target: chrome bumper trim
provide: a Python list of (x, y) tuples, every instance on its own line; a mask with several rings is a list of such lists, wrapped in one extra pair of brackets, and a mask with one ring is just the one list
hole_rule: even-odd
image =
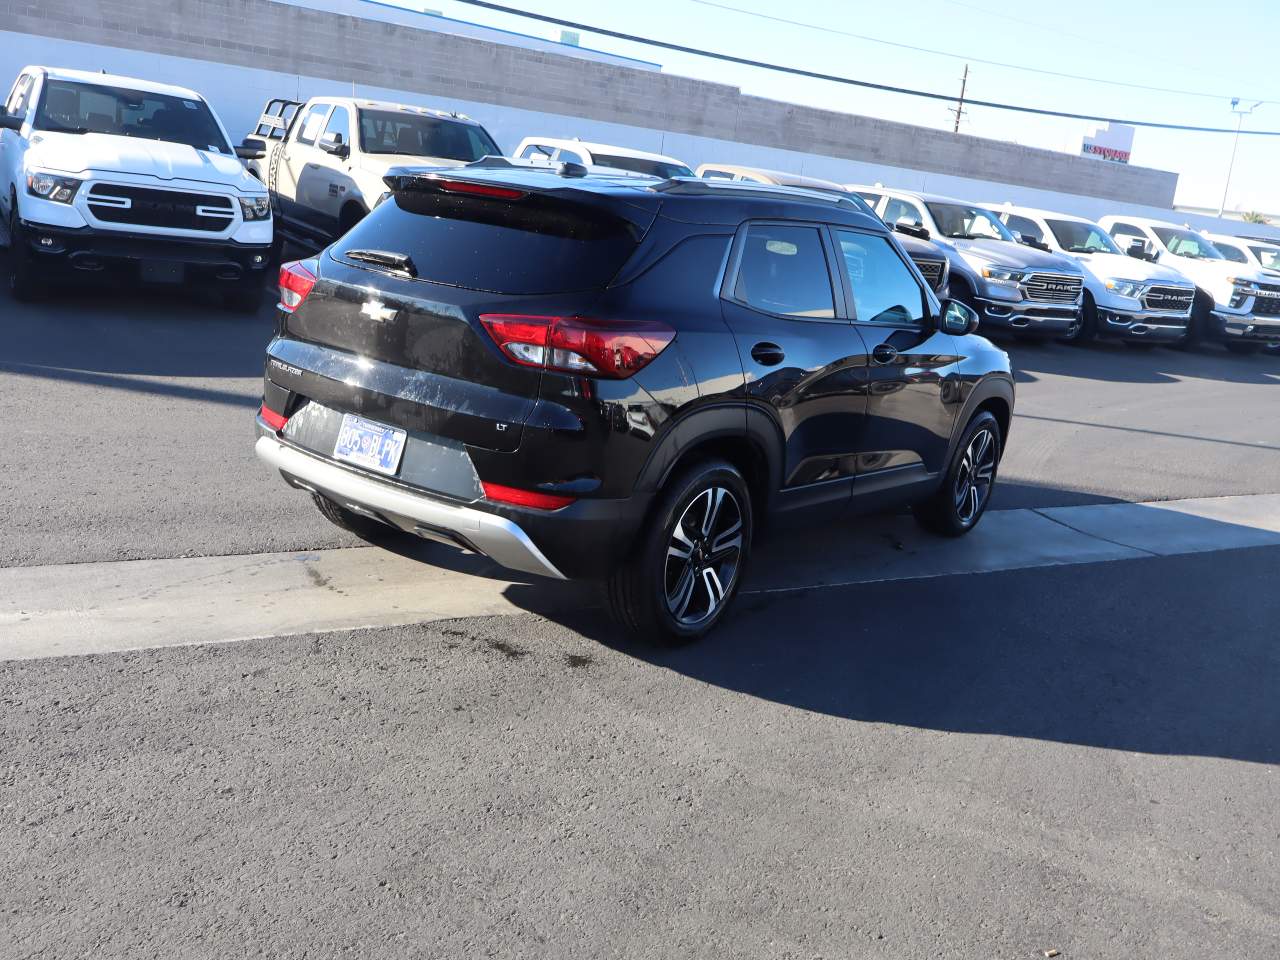
[(273, 436), (260, 436), (255, 445), (255, 452), (259, 458), (285, 475), (299, 481), (343, 505), (355, 508), (356, 512), (371, 511), (404, 517), (429, 527), (453, 532), (498, 564), (511, 569), (561, 580), (567, 579), (542, 553), (520, 526), (498, 515), (440, 501), (383, 483), (285, 445)]

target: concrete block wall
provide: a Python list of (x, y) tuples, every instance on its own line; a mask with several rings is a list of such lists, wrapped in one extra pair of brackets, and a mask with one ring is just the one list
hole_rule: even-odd
[[(366, 96), (370, 87), (478, 105), (467, 111), (488, 123), (486, 108), (501, 107), (536, 115), (569, 118), (691, 138), (761, 148), (785, 147), (798, 154), (972, 181), (1171, 209), (1178, 177), (1168, 172), (1114, 164), (991, 140), (746, 96), (735, 87), (328, 11), (264, 0), (0, 0), (0, 27), (11, 33), (244, 68), (247, 74), (293, 75), (336, 86), (356, 84)], [(222, 111), (217, 95), (196, 76), (154, 78), (199, 88)]]

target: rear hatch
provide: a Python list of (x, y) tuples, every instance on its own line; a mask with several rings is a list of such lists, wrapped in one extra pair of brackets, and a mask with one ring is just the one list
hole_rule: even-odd
[(589, 181), (573, 182), (549, 172), (510, 171), (500, 180), (480, 172), (415, 174), (395, 170), (387, 178), (394, 192), (358, 225), (315, 260), (316, 285), (284, 323), (283, 336), (272, 345), (272, 355), (299, 371), (301, 384), (290, 388), (330, 407), (397, 426), (495, 450), (514, 450), (537, 399), (542, 372), (536, 367), (520, 366), (503, 355), (480, 321), (482, 315), (570, 316), (586, 312), (636, 249), (655, 216), (656, 202), (637, 202), (620, 191), (596, 190)]

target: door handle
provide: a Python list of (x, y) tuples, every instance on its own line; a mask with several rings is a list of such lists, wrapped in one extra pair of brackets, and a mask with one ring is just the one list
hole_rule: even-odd
[(872, 350), (872, 358), (876, 363), (885, 364), (893, 362), (899, 355), (898, 351), (892, 346), (886, 343), (880, 343)]
[(784, 352), (779, 345), (769, 342), (761, 342), (754, 345), (751, 351), (752, 358), (758, 363), (764, 366), (772, 366), (781, 363), (785, 356)]

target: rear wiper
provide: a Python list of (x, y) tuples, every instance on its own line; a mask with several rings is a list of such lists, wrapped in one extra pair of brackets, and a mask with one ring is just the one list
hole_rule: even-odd
[(396, 252), (372, 249), (368, 250), (344, 250), (343, 255), (351, 259), (387, 267), (403, 272), (412, 277), (417, 277), (417, 270), (410, 256)]

